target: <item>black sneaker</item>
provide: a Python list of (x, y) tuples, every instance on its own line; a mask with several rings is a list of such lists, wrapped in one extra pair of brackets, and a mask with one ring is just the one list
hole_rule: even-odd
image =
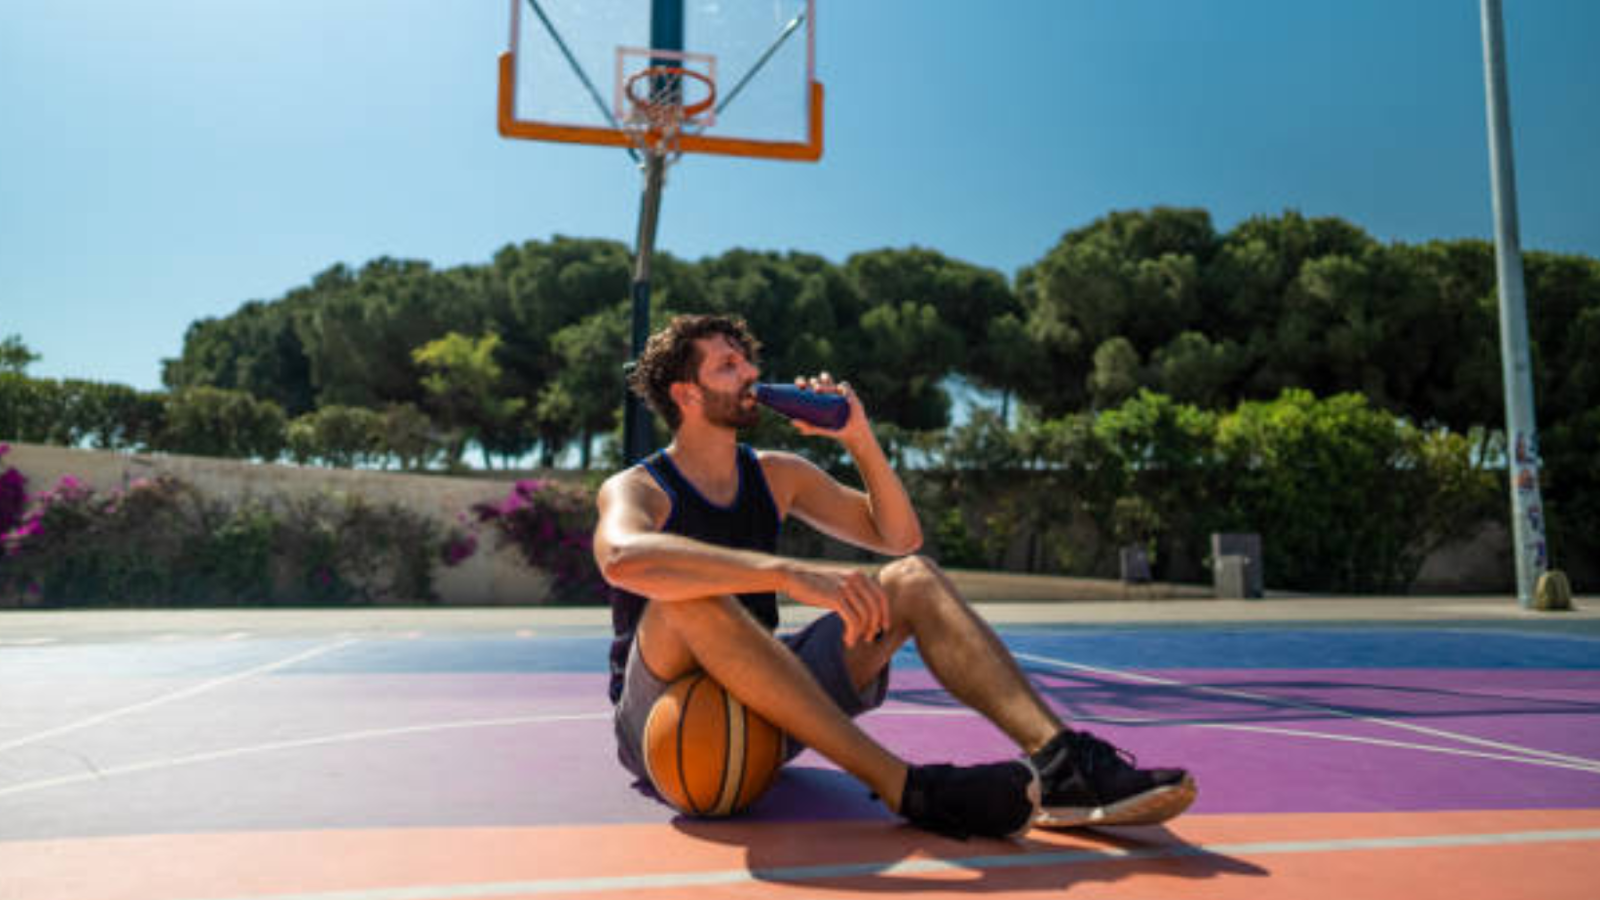
[(1036, 821), (1038, 825), (1054, 827), (1093, 825), (1151, 825), (1176, 817), (1191, 805), (1197, 794), (1195, 782), (1186, 770), (1174, 768), (1139, 769), (1133, 756), (1088, 733), (1065, 730), (1032, 757), (1043, 782), (1042, 810)]
[(1039, 775), (1026, 760), (971, 766), (956, 766), (941, 764), (913, 766), (909, 769), (899, 812), (914, 826), (949, 836), (964, 839), (971, 835), (1006, 838), (1018, 837), (1028, 830), (1039, 813), (1041, 790)]

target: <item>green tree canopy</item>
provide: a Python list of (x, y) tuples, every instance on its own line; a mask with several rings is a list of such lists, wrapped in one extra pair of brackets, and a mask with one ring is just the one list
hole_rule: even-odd
[(526, 404), (522, 398), (506, 398), (500, 392), (503, 370), (494, 357), (500, 342), (499, 335), (491, 333), (476, 339), (454, 332), (414, 349), (412, 359), (425, 372), (421, 384), (427, 395), (426, 403), (436, 421), (454, 431), (455, 439), (450, 443), (451, 461), (459, 460), (467, 442), (481, 439), (484, 434), (517, 416)]
[(19, 334), (11, 334), (0, 340), (0, 372), (20, 375), (25, 374), (28, 366), (42, 358), (26, 345)]

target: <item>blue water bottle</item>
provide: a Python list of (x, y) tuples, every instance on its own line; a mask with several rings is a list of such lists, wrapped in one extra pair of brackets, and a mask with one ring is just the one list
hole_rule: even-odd
[(842, 394), (824, 393), (802, 389), (786, 384), (764, 383), (757, 385), (755, 397), (758, 402), (791, 419), (798, 419), (827, 430), (837, 430), (843, 427), (849, 419), (850, 409), (848, 398)]

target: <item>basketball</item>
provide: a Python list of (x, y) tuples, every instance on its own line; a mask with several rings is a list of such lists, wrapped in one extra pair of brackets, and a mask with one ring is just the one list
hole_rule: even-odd
[(703, 817), (724, 817), (744, 810), (771, 786), (784, 760), (785, 743), (782, 732), (745, 706), (704, 673), (695, 673), (676, 680), (652, 707), (645, 724), (643, 744), (647, 771), (658, 794), (684, 814)]

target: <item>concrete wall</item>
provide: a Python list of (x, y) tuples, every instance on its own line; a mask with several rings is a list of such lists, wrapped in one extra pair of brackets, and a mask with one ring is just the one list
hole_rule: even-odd
[[(208, 496), (234, 499), (247, 496), (306, 496), (324, 492), (343, 492), (361, 496), (375, 503), (395, 503), (449, 525), (456, 525), (456, 516), (476, 502), (502, 499), (511, 488), (510, 482), (485, 479), (331, 469), (160, 454), (132, 454), (13, 443), (1, 466), (14, 466), (28, 478), (30, 492), (45, 490), (69, 474), (102, 491), (123, 487), (135, 479), (170, 475), (194, 486)], [(435, 569), (435, 588), (442, 603), (456, 605), (513, 605), (545, 602), (550, 578), (525, 564), (514, 550), (496, 550), (492, 531), (480, 535), (480, 551), (457, 567)]]
[[(14, 465), (29, 478), (31, 491), (44, 490), (69, 473), (102, 490), (123, 486), (135, 479), (170, 473), (210, 495), (225, 497), (280, 495), (300, 496), (325, 491), (342, 491), (363, 496), (374, 502), (394, 502), (450, 525), (475, 502), (504, 497), (512, 485), (505, 480), (330, 469), (159, 454), (132, 454), (13, 443), (4, 464)], [(492, 533), (484, 532), (478, 554), (457, 567), (436, 569), (435, 584), (442, 603), (459, 605), (522, 605), (547, 601), (549, 577), (525, 564), (513, 550), (495, 551)], [(1488, 523), (1472, 538), (1442, 547), (1427, 559), (1413, 588), (1413, 593), (1454, 593), (1510, 590), (1513, 580), (1510, 539), (1502, 525)], [(795, 534), (784, 550), (810, 556), (849, 558), (860, 556), (844, 546), (820, 546)], [(1564, 560), (1573, 582), (1594, 583), (1594, 565)], [(1022, 569), (1027, 535), (1019, 535), (1006, 563)], [(1098, 540), (1087, 534), (1076, 535), (1080, 541)]]
[(1484, 523), (1473, 537), (1445, 545), (1434, 552), (1424, 561), (1413, 588), (1415, 593), (1515, 592), (1515, 584), (1512, 540), (1505, 526), (1493, 521)]

